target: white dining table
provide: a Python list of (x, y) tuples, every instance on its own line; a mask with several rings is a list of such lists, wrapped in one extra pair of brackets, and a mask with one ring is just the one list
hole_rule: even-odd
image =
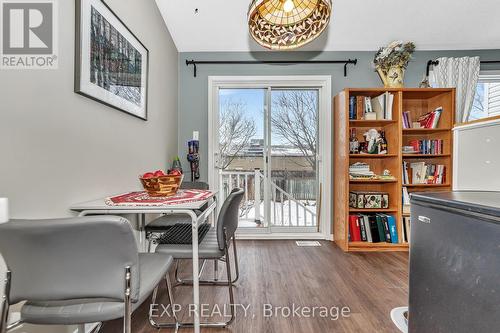
[[(216, 221), (217, 203), (215, 191), (211, 191), (210, 196), (203, 200), (177, 204), (165, 204), (152, 206), (133, 204), (135, 205), (110, 205), (106, 203), (108, 197), (94, 200), (73, 205), (70, 209), (79, 213), (79, 216), (94, 215), (110, 215), (133, 214), (137, 215), (139, 227), (139, 243), (142, 251), (146, 253), (147, 249), (145, 227), (145, 214), (185, 214), (190, 216), (192, 222), (193, 272), (193, 306), (195, 306), (193, 327), (195, 333), (200, 333), (200, 315), (199, 272), (198, 233), (198, 226), (208, 218), (212, 213), (215, 222)], [(207, 208), (198, 216), (195, 211), (201, 209), (205, 204), (209, 204)]]

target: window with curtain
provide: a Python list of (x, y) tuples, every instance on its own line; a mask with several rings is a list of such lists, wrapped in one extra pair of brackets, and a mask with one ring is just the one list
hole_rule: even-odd
[(482, 72), (480, 73), (473, 104), (471, 112), (468, 120), (471, 121), (493, 117), (500, 116), (500, 71), (493, 72)]

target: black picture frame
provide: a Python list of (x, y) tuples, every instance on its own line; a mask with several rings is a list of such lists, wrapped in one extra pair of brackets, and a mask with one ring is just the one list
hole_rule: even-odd
[[(75, 52), (74, 92), (115, 109), (126, 113), (143, 120), (147, 122), (148, 116), (148, 110), (149, 52), (147, 48), (135, 35), (127, 26), (103, 0), (75, 0)], [(90, 76), (90, 55), (91, 50), (89, 45), (82, 45), (85, 38), (91, 39), (90, 35), (91, 23), (83, 19), (84, 13), (88, 18), (91, 14), (83, 12), (92, 9), (92, 3), (100, 7), (101, 11), (97, 12), (108, 22), (112, 20), (120, 26), (109, 25), (119, 33), (129, 44), (134, 43), (136, 47), (132, 47), (141, 55), (141, 74), (139, 90), (140, 102), (140, 109), (133, 103), (117, 94), (103, 88), (87, 79), (87, 74)], [(121, 32), (128, 35), (129, 40), (121, 34)], [(89, 73), (83, 73), (87, 69)], [(106, 96), (109, 98), (102, 98)]]

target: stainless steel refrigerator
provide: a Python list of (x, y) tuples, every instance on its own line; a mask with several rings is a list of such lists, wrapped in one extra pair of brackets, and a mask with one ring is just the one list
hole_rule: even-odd
[(419, 193), (411, 195), (411, 225), (409, 311), (409, 333), (489, 333), (500, 332), (500, 192), (447, 192), (445, 193)]

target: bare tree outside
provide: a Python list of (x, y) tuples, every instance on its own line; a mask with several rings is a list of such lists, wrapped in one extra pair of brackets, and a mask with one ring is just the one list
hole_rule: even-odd
[(273, 133), (283, 141), (289, 144), (301, 152), (309, 165), (315, 172), (316, 168), (317, 134), (318, 120), (318, 100), (317, 91), (311, 90), (288, 90), (284, 91), (280, 91), (273, 99), (271, 120)]
[(219, 145), (220, 161), (219, 166), (223, 169), (227, 168), (238, 154), (246, 147), (249, 145), (250, 141), (256, 134), (256, 128), (255, 121), (245, 115), (246, 107), (246, 103), (241, 101), (227, 100), (220, 106), (219, 121), (220, 126), (219, 131)]

